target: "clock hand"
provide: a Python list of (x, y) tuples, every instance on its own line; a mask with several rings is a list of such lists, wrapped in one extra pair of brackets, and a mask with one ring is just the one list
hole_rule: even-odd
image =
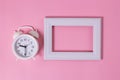
[(25, 52), (24, 51), (24, 56), (27, 56), (27, 51), (26, 47), (28, 46), (24, 46)]
[(20, 45), (20, 47), (22, 47), (26, 48), (27, 46)]
[(25, 54), (23, 55), (27, 56), (27, 46), (23, 46), (25, 47)]
[(20, 47), (24, 47), (26, 46), (20, 45)]
[(25, 48), (25, 51), (24, 56), (28, 55), (27, 54), (27, 49), (26, 51), (27, 46), (20, 45), (20, 46)]
[(26, 56), (26, 49), (25, 47), (25, 51), (24, 55)]

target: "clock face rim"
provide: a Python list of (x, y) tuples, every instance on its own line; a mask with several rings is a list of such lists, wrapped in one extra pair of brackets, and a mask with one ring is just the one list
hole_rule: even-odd
[[(25, 60), (33, 58), (38, 52), (39, 48), (38, 40), (32, 36), (28, 34), (22, 34), (20, 35), (14, 39), (12, 45), (12, 49), (14, 54), (18, 59), (22, 59)], [(28, 37), (32, 39), (35, 43), (36, 47), (36, 50), (31, 56), (27, 57), (23, 57), (19, 55), (20, 54), (16, 52), (16, 46), (15, 48), (16, 44), (16, 43), (18, 40), (19, 39), (22, 37)]]

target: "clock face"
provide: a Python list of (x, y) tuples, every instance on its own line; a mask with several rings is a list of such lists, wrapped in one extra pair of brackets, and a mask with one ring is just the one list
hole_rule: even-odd
[(23, 35), (19, 35), (21, 36), (17, 37), (16, 41), (15, 39), (13, 46), (14, 44), (14, 50), (17, 55), (18, 56), (23, 58), (27, 58), (32, 57), (38, 52), (38, 45), (37, 40), (33, 37), (29, 35), (25, 34)]

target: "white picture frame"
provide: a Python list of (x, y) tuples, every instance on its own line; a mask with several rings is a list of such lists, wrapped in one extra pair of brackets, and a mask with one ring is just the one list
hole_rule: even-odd
[[(102, 18), (100, 17), (74, 17), (76, 18), (72, 17), (71, 18), (69, 17), (64, 17), (66, 18), (58, 17), (45, 17), (44, 22), (44, 27), (45, 29), (44, 36), (45, 34), (44, 39), (44, 60), (100, 60), (101, 58), (101, 40), (102, 38), (101, 39), (102, 23)], [(52, 27), (54, 26), (65, 26), (63, 27), (68, 26), (92, 26), (93, 28), (93, 52), (53, 52), (52, 49)]]

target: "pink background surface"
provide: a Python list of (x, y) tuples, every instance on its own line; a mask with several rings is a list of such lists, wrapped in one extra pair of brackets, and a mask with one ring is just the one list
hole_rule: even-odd
[[(120, 0), (0, 0), (0, 80), (120, 80), (120, 46), (119, 48), (120, 42), (120, 35), (119, 37), (120, 31)], [(104, 17), (103, 36), (103, 59), (99, 61), (44, 61), (43, 59), (44, 47), (43, 45), (35, 61), (31, 60), (23, 61), (20, 60), (16, 61), (16, 59), (14, 55), (13, 54), (11, 47), (13, 32), (13, 30), (17, 29), (17, 26), (26, 25), (24, 24), (32, 25), (38, 28), (41, 33), (41, 38), (43, 38), (44, 32), (43, 18), (46, 16), (102, 16)]]

